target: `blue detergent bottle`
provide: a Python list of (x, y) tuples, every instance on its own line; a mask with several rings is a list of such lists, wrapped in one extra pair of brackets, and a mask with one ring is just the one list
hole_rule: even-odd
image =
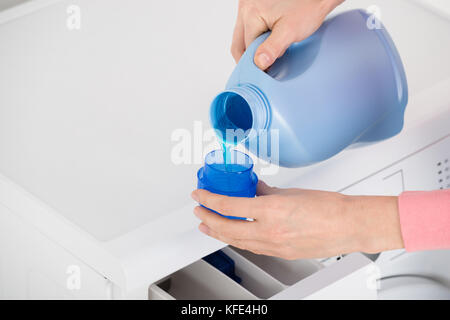
[[(260, 70), (253, 62), (256, 49), (270, 34), (266, 33), (256, 39), (244, 54), (230, 77), (225, 90), (216, 96), (211, 105), (210, 116), (212, 126), (222, 134), (223, 141), (230, 144), (243, 143), (253, 153), (264, 160), (273, 162), (271, 151), (262, 153), (248, 147), (254, 139), (261, 139), (262, 132), (277, 132), (279, 138), (277, 164), (286, 167), (300, 167), (328, 159), (350, 145), (370, 143), (392, 137), (401, 131), (408, 97), (406, 76), (398, 52), (382, 23), (368, 24), (369, 19), (375, 19), (362, 10), (351, 10), (330, 18), (311, 36), (305, 40), (291, 45), (283, 56), (276, 61), (266, 72)], [(225, 133), (227, 129), (242, 129), (246, 134), (237, 142), (234, 137), (228, 139)]]
[[(225, 152), (222, 150), (215, 150), (207, 154), (204, 166), (198, 170), (197, 175), (198, 180), (197, 187), (200, 189), (205, 189), (213, 193), (236, 197), (254, 197), (256, 194), (256, 190), (258, 179), (257, 175), (253, 171), (253, 161), (248, 155), (236, 150), (228, 150)], [(227, 216), (213, 210), (216, 213), (228, 218), (233, 219), (250, 220), (245, 217)]]

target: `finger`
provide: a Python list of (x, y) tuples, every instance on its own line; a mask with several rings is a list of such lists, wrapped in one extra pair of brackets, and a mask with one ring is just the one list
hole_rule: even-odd
[(260, 210), (259, 212), (257, 204), (258, 199), (254, 198), (235, 197), (231, 197), (212, 193), (206, 190), (201, 189), (197, 189), (191, 194), (192, 198), (204, 206), (210, 209), (220, 213), (224, 215), (230, 216), (250, 218), (256, 219), (261, 218)]
[(232, 219), (226, 218), (212, 212), (204, 207), (199, 206), (194, 209), (194, 214), (206, 225), (211, 229), (224, 236), (229, 238), (238, 239), (257, 239), (257, 229), (256, 222), (251, 222), (243, 220)]
[(255, 63), (260, 69), (265, 70), (273, 64), (277, 58), (282, 56), (286, 50), (292, 43), (294, 38), (293, 35), (293, 31), (289, 23), (285, 20), (280, 20), (273, 26), (272, 31), (270, 35), (258, 48), (255, 54), (254, 61)]
[(245, 50), (246, 46), (245, 47), (244, 32), (244, 26), (241, 18), (238, 16), (234, 30), (233, 35), (231, 50), (231, 53), (237, 64)]
[(256, 240), (246, 240), (229, 238), (213, 230), (203, 223), (199, 225), (199, 230), (203, 233), (218, 240), (233, 246), (241, 249), (250, 251), (256, 254), (261, 254), (273, 256), (277, 256), (277, 247), (272, 244)]
[(259, 180), (257, 185), (257, 189), (256, 193), (258, 196), (262, 196), (267, 195), (276, 194), (280, 193), (283, 189), (280, 189), (276, 187), (272, 187), (267, 185), (264, 181), (260, 180)]
[(255, 39), (263, 33), (267, 31), (269, 29), (268, 28), (265, 22), (258, 16), (251, 16), (253, 17), (248, 17), (245, 24), (244, 25), (244, 31), (245, 47), (248, 48)]

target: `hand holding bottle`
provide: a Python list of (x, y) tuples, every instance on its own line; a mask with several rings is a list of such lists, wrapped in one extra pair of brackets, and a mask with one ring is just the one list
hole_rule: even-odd
[(234, 31), (231, 52), (237, 63), (248, 46), (260, 35), (268, 30), (272, 31), (271, 36), (260, 46), (256, 52), (254, 62), (260, 69), (264, 70), (271, 66), (277, 58), (283, 55), (285, 51), (292, 43), (301, 41), (308, 37), (318, 29), (328, 14), (344, 0), (240, 0), (237, 20)]
[(298, 189), (282, 189), (270, 187), (260, 180), (257, 191), (258, 197), (252, 198), (229, 197), (198, 189), (193, 192), (192, 197), (201, 204), (225, 215), (251, 218), (255, 221), (230, 220), (199, 206), (195, 208), (194, 213), (202, 222), (199, 227), (200, 231), (225, 243), (259, 254), (275, 256), (287, 259), (310, 258), (319, 258), (360, 251), (370, 253), (375, 253), (404, 247), (400, 226), (397, 197), (381, 196), (347, 196), (340, 193)]

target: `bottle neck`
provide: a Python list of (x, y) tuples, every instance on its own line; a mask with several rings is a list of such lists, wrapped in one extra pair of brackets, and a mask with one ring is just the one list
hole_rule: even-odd
[(249, 84), (243, 84), (238, 86), (229, 88), (216, 96), (211, 105), (210, 115), (212, 126), (221, 134), (224, 141), (231, 142), (224, 138), (228, 134), (227, 130), (241, 130), (246, 134), (239, 142), (250, 139), (258, 134), (262, 130), (268, 129), (270, 121), (270, 106), (268, 101), (263, 92), (253, 85)]

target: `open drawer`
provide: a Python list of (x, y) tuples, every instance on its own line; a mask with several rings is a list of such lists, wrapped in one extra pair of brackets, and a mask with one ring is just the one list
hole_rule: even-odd
[(213, 300), (225, 299), (230, 300), (282, 299), (323, 299), (339, 297), (345, 299), (376, 299), (376, 288), (377, 270), (371, 260), (359, 253), (350, 254), (335, 262), (325, 264), (317, 260), (312, 259), (286, 260), (268, 256), (254, 254), (250, 252), (228, 246), (222, 249), (221, 253), (233, 261), (234, 272), (232, 276), (223, 272), (203, 259), (197, 261), (152, 284), (149, 288), (149, 300), (163, 300), (194, 300), (198, 299)]

